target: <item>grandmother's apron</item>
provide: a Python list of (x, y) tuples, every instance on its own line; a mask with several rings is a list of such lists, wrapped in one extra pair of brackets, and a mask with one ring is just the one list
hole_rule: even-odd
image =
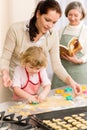
[[(61, 61), (64, 67), (70, 75), (77, 83), (82, 84), (87, 84), (87, 63), (81, 64), (74, 64), (66, 60), (62, 59), (61, 60)], [(52, 84), (52, 89), (63, 86), (67, 85), (55, 75), (57, 74), (55, 74), (53, 75)], [(76, 37), (74, 36), (69, 35), (65, 34), (62, 34), (61, 40), (60, 43), (61, 44), (65, 46), (67, 46), (69, 41), (70, 41), (72, 37)], [(83, 56), (84, 55), (80, 52), (78, 52), (77, 57), (79, 57), (79, 58)], [(79, 37), (78, 38), (79, 40)]]
[[(32, 95), (36, 95), (38, 92), (39, 88), (41, 84), (41, 81), (40, 72), (38, 72), (38, 79), (39, 79), (37, 83), (33, 83), (30, 79), (30, 78), (28, 73), (25, 69), (27, 77), (27, 82), (26, 83), (21, 89), (26, 92)], [(21, 98), (15, 94), (13, 96), (14, 101), (15, 100), (17, 100)]]

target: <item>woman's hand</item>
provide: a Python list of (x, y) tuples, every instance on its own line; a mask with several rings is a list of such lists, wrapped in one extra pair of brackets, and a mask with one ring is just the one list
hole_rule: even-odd
[(12, 86), (12, 81), (9, 75), (8, 71), (4, 70), (2, 72), (2, 82), (5, 87), (9, 87)]
[(72, 87), (76, 96), (80, 95), (82, 93), (82, 89), (80, 84), (76, 83), (69, 75), (66, 79), (66, 83)]
[(72, 83), (72, 87), (76, 96), (80, 95), (82, 93), (82, 89), (80, 85), (78, 83), (74, 83), (73, 85)]
[(82, 60), (77, 58), (76, 54), (75, 56), (74, 54), (72, 57), (65, 54), (61, 56), (63, 57), (62, 58), (66, 60), (75, 64), (82, 64)]

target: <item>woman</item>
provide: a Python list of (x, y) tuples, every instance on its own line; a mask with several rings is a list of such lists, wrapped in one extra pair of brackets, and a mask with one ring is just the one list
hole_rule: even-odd
[[(86, 77), (87, 71), (87, 26), (83, 24), (82, 20), (84, 19), (86, 14), (85, 15), (85, 11), (81, 3), (76, 1), (69, 3), (66, 8), (65, 11), (65, 15), (69, 21), (69, 23), (65, 28), (60, 31), (60, 44), (65, 46), (67, 47), (70, 40), (74, 37), (78, 38), (79, 41), (82, 47), (82, 49), (76, 54), (75, 54), (71, 57), (67, 55), (63, 55), (61, 60), (63, 65), (65, 68), (75, 81), (81, 84), (87, 84), (87, 75)], [(58, 86), (60, 87), (65, 85), (62, 81), (58, 80), (58, 79), (54, 73), (52, 83), (52, 88), (54, 88), (54, 86), (58, 87)]]
[(37, 6), (33, 16), (30, 20), (28, 24), (25, 24), (25, 22), (17, 23), (11, 26), (7, 34), (7, 35), (3, 52), (1, 59), (0, 65), (2, 74), (3, 83), (5, 87), (11, 85), (11, 80), (9, 74), (9, 65), (10, 67), (11, 77), (15, 67), (19, 64), (19, 57), (18, 57), (20, 53), (25, 51), (28, 47), (33, 46), (41, 46), (46, 53), (46, 55), (50, 54), (52, 65), (54, 71), (61, 80), (72, 87), (77, 95), (81, 93), (81, 89), (80, 85), (73, 80), (63, 67), (60, 60), (59, 51), (59, 44), (58, 33), (57, 33), (52, 29), (56, 22), (57, 22), (61, 15), (61, 10), (60, 6), (56, 0), (43, 0), (45, 1), (40, 1)]

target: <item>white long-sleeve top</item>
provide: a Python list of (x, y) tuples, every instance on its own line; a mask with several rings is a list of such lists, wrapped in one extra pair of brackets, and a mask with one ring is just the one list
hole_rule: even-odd
[[(21, 52), (25, 51), (28, 47), (33, 46), (35, 46), (35, 44), (30, 41), (29, 35), (28, 31), (24, 28), (25, 26), (25, 22), (18, 22), (20, 23), (16, 23), (11, 26), (8, 31), (5, 42), (3, 52), (1, 57), (0, 58), (0, 70), (5, 69), (9, 70), (10, 67), (10, 72), (13, 72), (16, 66), (20, 64), (19, 60), (19, 56)], [(46, 53), (46, 55), (50, 54), (51, 61), (52, 65), (52, 67), (54, 71), (61, 80), (65, 82), (66, 79), (69, 75), (62, 65), (61, 62), (59, 52), (59, 39), (58, 32), (52, 31), (51, 35), (49, 32), (48, 36), (42, 36), (44, 37), (41, 42), (41, 44), (36, 43), (43, 48)]]

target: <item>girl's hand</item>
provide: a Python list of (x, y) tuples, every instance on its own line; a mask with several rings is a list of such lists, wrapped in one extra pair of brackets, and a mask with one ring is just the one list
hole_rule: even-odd
[(49, 84), (45, 86), (44, 85), (44, 90), (39, 94), (38, 98), (39, 102), (41, 102), (45, 100), (51, 89), (51, 85)]
[(65, 54), (61, 57), (64, 59), (75, 64), (82, 64), (82, 60), (77, 58), (76, 54), (75, 56), (74, 54), (72, 57)]
[(39, 102), (42, 102), (46, 99), (47, 95), (48, 94), (46, 94), (43, 92), (39, 94), (38, 98)]
[(29, 95), (28, 100), (29, 103), (34, 103), (32, 102), (36, 103), (39, 103), (36, 95), (32, 96), (34, 95)]

